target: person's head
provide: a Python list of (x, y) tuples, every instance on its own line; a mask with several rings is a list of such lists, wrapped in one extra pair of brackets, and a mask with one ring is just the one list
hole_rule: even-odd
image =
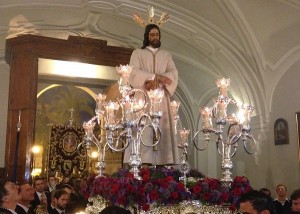
[(21, 196), (19, 193), (19, 186), (11, 182), (6, 179), (0, 179), (0, 207), (2, 207), (8, 209), (15, 209), (17, 203), (21, 197)]
[(59, 189), (64, 190), (70, 195), (72, 195), (70, 194), (74, 192), (74, 191), (73, 187), (71, 185), (67, 184), (63, 184), (59, 186)]
[(53, 188), (54, 187), (56, 186), (57, 182), (56, 178), (53, 176), (49, 176), (48, 179), (49, 186)]
[(276, 191), (278, 198), (285, 198), (287, 195), (287, 187), (283, 184), (278, 184), (276, 187)]
[(73, 187), (74, 186), (77, 180), (77, 178), (75, 177), (71, 177), (70, 181), (69, 181), (72, 185), (73, 183)]
[(56, 190), (53, 195), (53, 200), (52, 198), (53, 205), (57, 208), (61, 210), (65, 210), (66, 207), (69, 201), (70, 196), (69, 195), (65, 190)]
[(25, 183), (21, 185), (20, 184), (19, 190), (20, 188), (21, 199), (20, 197), (19, 203), (24, 205), (28, 205), (30, 202), (34, 200), (34, 189), (29, 183)]
[(41, 193), (43, 192), (45, 188), (44, 179), (40, 177), (38, 178), (36, 178), (34, 182), (34, 187), (36, 191)]
[(147, 48), (145, 47), (150, 46), (154, 48), (159, 48), (161, 45), (160, 39), (161, 37), (160, 30), (158, 26), (154, 24), (150, 24), (145, 27), (145, 28), (143, 44), (142, 49)]
[(109, 206), (105, 208), (98, 214), (131, 214), (131, 212), (130, 211), (118, 206)]
[(259, 191), (265, 194), (269, 197), (271, 197), (271, 191), (267, 188), (261, 188)]
[(267, 196), (263, 193), (256, 190), (252, 190), (242, 195), (239, 202), (240, 202), (239, 205), (240, 213), (245, 214), (273, 214), (274, 212), (274, 210), (271, 198)]
[(295, 189), (297, 190), (294, 190), (290, 197), (292, 205), (291, 209), (292, 209), (293, 212), (300, 213), (300, 189)]
[(63, 179), (61, 183), (64, 184), (68, 183), (70, 180), (70, 178), (68, 177), (63, 177)]

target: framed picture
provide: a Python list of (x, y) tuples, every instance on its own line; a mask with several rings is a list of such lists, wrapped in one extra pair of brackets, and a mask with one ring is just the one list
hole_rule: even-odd
[(274, 124), (274, 133), (275, 145), (279, 145), (288, 144), (289, 142), (288, 128), (288, 124), (286, 120), (282, 118), (280, 118), (276, 120)]

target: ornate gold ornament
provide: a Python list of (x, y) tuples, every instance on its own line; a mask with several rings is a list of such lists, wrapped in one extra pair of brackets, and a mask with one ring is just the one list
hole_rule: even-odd
[(168, 21), (169, 17), (169, 13), (165, 12), (162, 13), (159, 20), (155, 22), (154, 18), (155, 12), (154, 7), (149, 5), (147, 9), (148, 11), (148, 20), (143, 20), (139, 14), (133, 14), (133, 18), (136, 23), (143, 27), (145, 27), (149, 24), (155, 24), (159, 27), (161, 27), (164, 23)]

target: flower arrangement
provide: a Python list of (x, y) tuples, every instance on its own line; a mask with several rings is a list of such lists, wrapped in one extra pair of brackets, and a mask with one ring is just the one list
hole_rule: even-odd
[(187, 184), (187, 189), (185, 189), (183, 182), (179, 181), (181, 174), (180, 170), (163, 168), (155, 169), (144, 168), (146, 169), (141, 169), (140, 173), (142, 180), (134, 179), (133, 175), (127, 170), (123, 169), (109, 177), (102, 177), (96, 178), (92, 176), (88, 179), (86, 187), (83, 190), (84, 195), (87, 197), (99, 195), (111, 204), (125, 207), (136, 206), (145, 211), (149, 210), (150, 205), (171, 205), (178, 204), (186, 200), (199, 200), (202, 204), (209, 205), (230, 205), (230, 210), (235, 210), (239, 198), (242, 194), (251, 190), (251, 188), (248, 178), (241, 176), (237, 176), (234, 180), (230, 188), (223, 186), (219, 180), (206, 177), (201, 173), (195, 170), (191, 170), (188, 175), (189, 178)]

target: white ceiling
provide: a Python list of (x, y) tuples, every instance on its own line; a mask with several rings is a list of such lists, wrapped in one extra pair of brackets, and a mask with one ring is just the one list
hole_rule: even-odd
[(144, 30), (133, 22), (132, 13), (138, 13), (146, 19), (146, 9), (148, 5), (154, 6), (157, 18), (164, 11), (169, 11), (170, 19), (162, 29), (162, 47), (172, 52), (174, 59), (179, 71), (180, 83), (177, 96), (183, 98), (192, 105), (198, 106), (207, 104), (211, 98), (216, 96), (215, 80), (220, 77), (230, 77), (232, 81), (232, 96), (245, 102), (250, 102), (256, 106), (256, 115), (262, 115), (269, 111), (273, 91), (280, 79), (288, 69), (300, 59), (300, 0), (294, 0), (156, 0), (59, 0), (1, 0), (0, 5), (0, 37), (0, 57), (4, 62), (5, 39), (17, 36), (21, 34), (34, 34), (65, 39), (70, 35), (77, 35), (108, 40), (110, 45), (122, 46), (135, 48), (141, 46)]

